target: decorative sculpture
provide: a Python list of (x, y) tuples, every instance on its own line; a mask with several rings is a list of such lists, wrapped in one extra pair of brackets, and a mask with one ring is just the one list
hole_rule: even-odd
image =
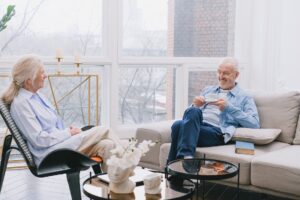
[(121, 193), (125, 194), (132, 193), (135, 187), (135, 183), (128, 179), (130, 176), (134, 175), (134, 169), (138, 164), (141, 158), (145, 153), (149, 151), (149, 146), (155, 145), (155, 143), (148, 141), (144, 141), (138, 144), (136, 148), (137, 140), (132, 138), (127, 141), (122, 141), (123, 143), (117, 146), (115, 149), (111, 150), (112, 155), (107, 161), (108, 171), (107, 171), (109, 179), (110, 179), (109, 188), (112, 192), (117, 193)]

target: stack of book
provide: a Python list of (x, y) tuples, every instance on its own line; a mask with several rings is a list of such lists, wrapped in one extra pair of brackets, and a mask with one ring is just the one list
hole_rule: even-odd
[(254, 143), (241, 141), (236, 141), (235, 149), (235, 153), (241, 154), (254, 155), (255, 152)]

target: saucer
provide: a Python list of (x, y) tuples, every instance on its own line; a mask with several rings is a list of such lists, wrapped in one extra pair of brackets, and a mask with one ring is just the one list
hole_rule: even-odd
[(218, 101), (218, 99), (210, 99), (209, 98), (205, 99), (206, 104), (207, 103), (210, 103)]

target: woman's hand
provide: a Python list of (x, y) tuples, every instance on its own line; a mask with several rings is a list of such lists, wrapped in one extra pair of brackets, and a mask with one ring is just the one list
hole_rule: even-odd
[(76, 127), (71, 126), (69, 127), (69, 131), (71, 135), (72, 136), (78, 134), (81, 132), (81, 129)]

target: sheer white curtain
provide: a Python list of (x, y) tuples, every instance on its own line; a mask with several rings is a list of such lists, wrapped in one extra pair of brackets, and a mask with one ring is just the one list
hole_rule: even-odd
[(266, 91), (300, 90), (300, 82), (297, 77), (298, 72), (300, 72), (300, 60), (297, 58), (300, 58), (300, 15), (299, 11), (300, 5), (300, 1), (294, 0), (246, 0), (242, 1), (237, 1), (236, 30), (236, 44), (235, 48), (236, 56), (241, 60), (244, 65), (245, 70), (246, 84), (249, 89)]
[(300, 90), (300, 82), (299, 78), (300, 70), (300, 11), (299, 13), (300, 7), (300, 1), (296, 0), (288, 0), (283, 2), (282, 9), (283, 13), (282, 17), (281, 42), (280, 46), (281, 48), (281, 54), (280, 67), (277, 72), (278, 80), (278, 86), (279, 86), (286, 90)]

